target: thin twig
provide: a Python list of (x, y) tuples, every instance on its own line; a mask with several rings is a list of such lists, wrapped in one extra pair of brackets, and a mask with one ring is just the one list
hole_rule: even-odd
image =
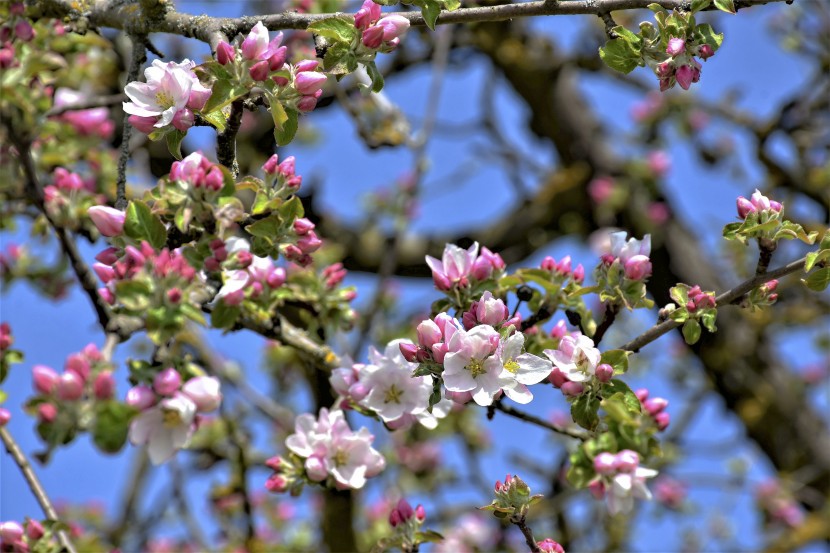
[(540, 418), (516, 409), (508, 405), (497, 403), (495, 408), (496, 410), (518, 419), (525, 421), (560, 434), (585, 441), (589, 436), (586, 432), (556, 426)]
[[(34, 472), (30, 463), (25, 455), (6, 427), (0, 427), (0, 436), (8, 453), (10, 454), (21, 471), (30, 489), (37, 500), (47, 518), (54, 520), (59, 520), (58, 515), (48, 496)], [(66, 532), (62, 530), (58, 532), (58, 538), (64, 549), (69, 553), (77, 553)]]
[(523, 516), (518, 520), (512, 522), (519, 527), (531, 552), (534, 553), (541, 553), (541, 550), (534, 538), (532, 531), (529, 526), (527, 526), (525, 517)]
[[(122, 124), (122, 134), (119, 158), (117, 168), (118, 175), (116, 183), (116, 198), (115, 207), (120, 210), (125, 210), (127, 206), (126, 191), (126, 173), (127, 163), (131, 152), (129, 146), (132, 130), (132, 125), (128, 122), (129, 114), (124, 113)], [(141, 66), (146, 60), (146, 36), (130, 35), (132, 47), (130, 63), (126, 79), (127, 84), (138, 80), (138, 76)]]
[(239, 166), (236, 157), (236, 137), (240, 128), (243, 112), (243, 101), (240, 99), (231, 103), (231, 110), (225, 130), (217, 136), (217, 160), (231, 171), (235, 177), (239, 174)]
[(183, 487), (185, 476), (175, 458), (170, 461), (171, 478), (173, 490), (173, 498), (177, 506), (178, 512), (188, 530), (191, 539), (197, 551), (205, 552), (210, 550), (207, 545), (208, 541), (193, 514), (188, 503)]
[(594, 345), (596, 346), (600, 343), (606, 332), (612, 325), (615, 320), (620, 308), (619, 304), (611, 303), (610, 304), (606, 304), (603, 318), (597, 327), (593, 337)]
[[(779, 278), (804, 269), (805, 258), (803, 257), (784, 266), (749, 279), (716, 297), (716, 306), (730, 305), (740, 299), (743, 295), (757, 287), (771, 280)], [(618, 348), (629, 351), (637, 352), (646, 345), (654, 341), (661, 336), (682, 325), (682, 323), (669, 319), (655, 325), (634, 339)]]
[(46, 117), (58, 116), (70, 111), (77, 111), (110, 106), (120, 104), (129, 98), (121, 92), (120, 94), (97, 96), (91, 96), (66, 105), (53, 107), (45, 113)]

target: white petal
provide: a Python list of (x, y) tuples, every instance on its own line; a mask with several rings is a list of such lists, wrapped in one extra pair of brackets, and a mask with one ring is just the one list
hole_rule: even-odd
[(513, 386), (503, 387), (502, 389), (507, 397), (516, 402), (522, 404), (526, 404), (531, 402), (533, 398), (532, 394), (526, 386), (522, 384), (515, 383)]
[(163, 463), (172, 457), (176, 450), (173, 444), (171, 434), (166, 431), (160, 431), (155, 433), (149, 443), (148, 453), (152, 463), (156, 465)]

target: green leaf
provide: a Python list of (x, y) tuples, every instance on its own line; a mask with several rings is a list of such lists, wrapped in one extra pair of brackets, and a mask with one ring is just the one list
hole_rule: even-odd
[(598, 410), (601, 402), (595, 397), (589, 394), (584, 394), (576, 398), (571, 407), (571, 414), (574, 421), (582, 427), (588, 430), (593, 431), (597, 426), (599, 422)]
[(232, 328), (241, 314), (241, 310), (239, 306), (233, 306), (227, 305), (223, 300), (218, 300), (211, 314), (211, 324), (214, 328), (227, 329)]
[(703, 23), (696, 26), (695, 33), (700, 40), (712, 47), (715, 52), (721, 45), (723, 41), (723, 34), (716, 34), (710, 24)]
[(608, 350), (602, 353), (600, 363), (610, 364), (614, 369), (614, 374), (624, 374), (628, 369), (628, 356), (632, 353), (629, 351), (617, 349), (613, 350)]
[(648, 9), (657, 14), (657, 13), (661, 13), (666, 14), (669, 12), (659, 4), (657, 3), (652, 3), (647, 6), (647, 10)]
[(695, 344), (699, 339), (701, 335), (702, 330), (700, 325), (696, 319), (687, 320), (682, 329), (682, 333), (687, 344)]
[(182, 160), (181, 148), (181, 144), (187, 133), (176, 129), (166, 134), (166, 141), (168, 149), (171, 155), (178, 160)]
[(293, 221), (298, 218), (302, 218), (304, 214), (304, 210), (300, 197), (294, 196), (291, 199), (283, 203), (277, 210), (283, 222), (287, 224), (293, 224)]
[(824, 249), (817, 252), (809, 252), (805, 257), (805, 272), (809, 272), (817, 263), (830, 259), (830, 249)]
[(427, 542), (438, 543), (444, 540), (444, 537), (440, 533), (430, 530), (423, 530), (415, 533), (415, 539), (416, 543), (425, 543)]
[(830, 267), (824, 267), (809, 274), (807, 278), (802, 280), (807, 287), (814, 291), (820, 292), (826, 289), (830, 283)]
[(599, 54), (604, 63), (612, 69), (626, 74), (630, 72), (643, 62), (639, 47), (622, 38), (607, 41), (605, 46), (599, 49)]
[(783, 238), (786, 239), (798, 239), (807, 244), (810, 245), (814, 244), (819, 232), (813, 231), (808, 234), (800, 224), (797, 224), (790, 221), (784, 221), (781, 225), (781, 227), (772, 238), (775, 240)]
[(167, 232), (165, 226), (157, 216), (153, 215), (148, 205), (138, 200), (132, 200), (128, 206), (126, 212), (124, 228), (124, 232), (128, 237), (138, 241), (145, 240), (157, 250), (163, 248), (167, 240)]
[(606, 396), (610, 391), (610, 394), (621, 394), (623, 403), (629, 412), (640, 413), (641, 411), (641, 404), (635, 393), (631, 389), (624, 381), (617, 379), (613, 379), (604, 385), (603, 386), (603, 392)]
[(323, 67), (325, 71), (336, 76), (339, 75), (344, 75), (348, 73), (348, 67), (351, 62), (345, 58), (349, 57), (354, 58), (354, 54), (350, 44), (346, 43), (336, 43), (326, 49), (326, 53), (323, 59)]
[(108, 453), (116, 453), (122, 449), (127, 439), (130, 422), (137, 412), (135, 408), (123, 403), (113, 400), (98, 402), (95, 407), (95, 422), (92, 431), (93, 442), (102, 451)]
[(248, 93), (248, 89), (231, 80), (223, 79), (219, 79), (214, 82), (212, 86), (212, 94), (202, 109), (202, 113), (209, 113), (216, 110), (220, 110), (238, 98)]
[(735, 14), (736, 12), (733, 0), (714, 0), (715, 7), (720, 10), (728, 13)]
[(380, 92), (384, 85), (384, 80), (383, 76), (378, 69), (374, 61), (365, 63), (364, 65), (369, 76), (371, 78), (372, 84), (371, 90), (374, 92)]
[(4, 403), (7, 400), (8, 396), (7, 392), (0, 390), (0, 405)]
[(245, 227), (245, 230), (253, 236), (268, 239), (272, 244), (274, 239), (278, 238), (280, 233), (280, 228), (282, 224), (281, 218), (278, 214), (274, 213), (265, 218)]
[(715, 324), (717, 313), (716, 309), (708, 309), (699, 316), (700, 320), (704, 327), (710, 332), (716, 332), (717, 328)]
[(343, 43), (351, 43), (357, 36), (358, 31), (354, 24), (354, 16), (342, 14), (334, 17), (328, 18), (314, 22), (308, 26), (307, 30), (317, 35), (328, 38), (336, 42)]
[(292, 141), (298, 129), (298, 117), (299, 113), (296, 110), (290, 109), (287, 112), (287, 119), (281, 129), (277, 129), (275, 126), (274, 135), (276, 141), (279, 146), (284, 146)]
[(206, 121), (215, 127), (218, 132), (224, 132), (226, 125), (226, 119), (224, 115), (221, 110), (215, 110), (208, 113), (201, 114), (201, 117)]
[(707, 8), (711, 4), (711, 0), (692, 0), (691, 7), (691, 12), (696, 13), (702, 10)]
[(437, 1), (433, 0), (423, 0), (422, 2), (418, 2), (421, 6), (421, 11), (427, 25), (430, 29), (434, 31), (436, 22), (441, 12), (441, 8)]
[(150, 305), (150, 298), (151, 290), (146, 282), (139, 280), (120, 280), (115, 282), (115, 294), (119, 303), (123, 304), (126, 309), (135, 312), (141, 312), (147, 309)]

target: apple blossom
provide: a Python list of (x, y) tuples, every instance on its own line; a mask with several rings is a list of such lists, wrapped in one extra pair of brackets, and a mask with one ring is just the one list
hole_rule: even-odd
[(122, 234), (126, 215), (123, 211), (107, 206), (93, 206), (88, 209), (87, 213), (92, 220), (96, 227), (103, 236), (110, 237), (118, 236)]
[(455, 286), (466, 286), (469, 282), (468, 278), (478, 255), (479, 246), (476, 241), (472, 246), (465, 250), (453, 244), (446, 244), (441, 261), (431, 256), (426, 256), (426, 262), (432, 271), (437, 289), (446, 291)]
[(526, 336), (520, 332), (516, 332), (499, 344), (496, 355), (503, 368), (499, 378), (507, 382), (501, 386), (506, 396), (518, 403), (526, 404), (533, 400), (533, 395), (526, 386), (539, 383), (550, 375), (552, 368), (551, 362), (529, 353), (522, 353)]
[(432, 391), (432, 376), (412, 377), (412, 371), (418, 367), (417, 363), (410, 363), (403, 358), (400, 348), (401, 340), (394, 340), (387, 345), (383, 355), (373, 349), (370, 352), (370, 359), (377, 369), (370, 372), (364, 383), (370, 390), (368, 394), (360, 403), (378, 414), (383, 421), (388, 423), (400, 418), (406, 414), (416, 415), (428, 409), (430, 395)]
[(592, 340), (583, 334), (576, 336), (566, 336), (561, 340), (557, 350), (544, 350), (545, 353), (568, 380), (579, 383), (588, 381), (594, 376), (601, 357), (599, 350), (595, 348)]
[(176, 393), (173, 397), (162, 399), (158, 404), (143, 411), (131, 422), (129, 433), (130, 442), (136, 445), (148, 444), (148, 452), (151, 462), (156, 465), (160, 464), (170, 459), (176, 451), (187, 446), (194, 430), (194, 424), (197, 407), (193, 401), (182, 393)]
[(198, 412), (208, 412), (217, 409), (221, 403), (222, 399), (219, 378), (208, 376), (200, 376), (189, 379), (182, 387), (182, 393), (192, 400), (196, 405)]
[(505, 367), (494, 354), (499, 344), (499, 335), (490, 325), (479, 325), (468, 331), (459, 329), (453, 336), (448, 345), (448, 351), (443, 360), (444, 368), (443, 377), (445, 386), (448, 391), (461, 392), (471, 391), (476, 403), (483, 406), (491, 405), (496, 395), (504, 385), (510, 384), (512, 380), (500, 377)]
[(204, 105), (210, 95), (210, 90), (202, 85), (192, 70), (196, 64), (186, 58), (182, 63), (155, 61), (144, 72), (146, 83), (132, 82), (126, 85), (125, 92), (131, 101), (123, 103), (123, 108), (126, 113), (140, 117), (156, 119), (153, 128), (162, 128), (173, 123), (174, 117), (186, 108), (199, 109)]

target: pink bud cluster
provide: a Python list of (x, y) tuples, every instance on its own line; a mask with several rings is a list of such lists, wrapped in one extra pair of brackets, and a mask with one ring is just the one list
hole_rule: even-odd
[[(343, 264), (338, 262), (328, 266), (322, 270), (322, 275), (327, 289), (334, 289), (341, 284), (347, 274), (347, 270), (343, 266)], [(296, 229), (296, 222), (295, 227)]]
[(9, 349), (14, 342), (9, 323), (3, 321), (0, 325), (0, 353), (2, 353)]
[[(283, 253), (287, 259), (301, 266), (306, 266), (310, 265), (312, 261), (311, 254), (317, 251), (322, 245), (322, 241), (314, 231), (315, 225), (308, 219), (302, 218), (294, 221), (293, 228), (297, 236), (296, 240), (296, 244), (288, 244), (283, 249)], [(330, 274), (324, 278), (334, 275), (330, 270)], [(337, 282), (337, 276), (334, 277), (333, 282)], [(339, 271), (335, 268), (334, 272)]]
[(445, 355), (449, 352), (449, 341), (458, 329), (458, 322), (446, 313), (439, 313), (433, 320), (427, 319), (421, 322), (417, 327), (417, 335), (418, 345), (407, 342), (400, 342), (400, 350), (406, 360), (412, 362), (421, 362), (434, 361), (438, 363), (443, 363)]
[(219, 165), (212, 162), (199, 151), (189, 155), (182, 160), (173, 162), (169, 175), (170, 180), (178, 181), (187, 185), (195, 190), (203, 190), (216, 192), (222, 189), (224, 185), (224, 176)]
[(564, 549), (561, 544), (550, 538), (545, 539), (537, 542), (537, 545), (542, 552), (547, 553), (565, 553)]
[[(55, 118), (72, 126), (80, 136), (95, 136), (108, 141), (114, 132), (115, 126), (109, 115), (109, 110), (103, 107), (78, 110), (69, 109)], [(81, 92), (65, 88), (58, 88), (54, 96), (54, 107), (58, 108), (65, 107), (70, 107), (74, 104), (84, 100), (86, 96)]]
[(739, 219), (746, 219), (750, 213), (756, 213), (771, 212), (780, 213), (784, 206), (779, 202), (771, 200), (756, 189), (749, 200), (742, 196), (737, 197), (737, 208)]
[(651, 238), (647, 233), (641, 241), (631, 237), (626, 241), (627, 234), (623, 231), (612, 233), (610, 239), (610, 252), (601, 256), (601, 264), (596, 275), (598, 283), (604, 279), (603, 271), (607, 273), (617, 262), (621, 267), (625, 278), (632, 281), (643, 281), (651, 275), (652, 265), (649, 258), (651, 247)]
[(46, 534), (44, 527), (40, 522), (32, 519), (27, 519), (25, 526), (16, 521), (8, 521), (0, 522), (0, 551), (18, 553), (28, 553), (33, 550), (40, 551), (49, 551), (53, 550), (54, 544), (39, 543)]
[(715, 54), (713, 48), (707, 44), (694, 45), (682, 38), (673, 37), (668, 40), (666, 51), (668, 58), (655, 66), (655, 71), (660, 81), (660, 90), (665, 91), (673, 87), (675, 83), (679, 84), (683, 89), (688, 90), (691, 84), (699, 81), (701, 73), (701, 64), (695, 59), (695, 55), (704, 61)]
[(462, 323), (467, 331), (480, 324), (485, 324), (494, 327), (498, 327), (505, 323), (504, 326), (509, 326), (509, 324), (519, 325), (521, 321), (507, 321), (509, 315), (509, 311), (505, 303), (500, 298), (494, 298), (490, 292), (486, 290), (480, 300), (472, 302), (470, 309), (462, 314)]
[(406, 525), (414, 520), (417, 526), (424, 522), (426, 515), (425, 508), (420, 503), (414, 508), (402, 497), (390, 513), (389, 518), (389, 524), (394, 528), (402, 525)]
[(46, 423), (52, 423), (62, 409), (75, 409), (75, 402), (91, 398), (102, 401), (111, 399), (114, 395), (115, 383), (110, 364), (105, 361), (100, 352), (94, 344), (89, 344), (80, 352), (69, 355), (66, 359), (63, 372), (59, 374), (53, 369), (44, 365), (35, 365), (32, 369), (33, 387), (39, 397), (36, 408), (39, 420)]
[(671, 509), (677, 510), (681, 508), (687, 496), (688, 492), (686, 485), (684, 483), (667, 476), (662, 476), (655, 482), (654, 489), (655, 499), (660, 503)]
[(312, 59), (300, 61), (296, 64), (287, 64), (288, 48), (282, 44), (283, 35), (280, 31), (272, 40), (268, 31), (261, 21), (255, 25), (237, 48), (226, 42), (220, 42), (216, 50), (216, 59), (220, 65), (233, 64), (243, 69), (254, 82), (272, 81), (282, 89), (275, 95), (283, 104), (303, 112), (313, 111), (322, 92), (322, 87), (327, 79), (326, 75), (317, 71), (319, 63)]
[(778, 286), (778, 279), (773, 279), (762, 285), (758, 289), (757, 293), (758, 297), (752, 299), (755, 299), (757, 303), (762, 303), (765, 305), (770, 305), (776, 302), (778, 298), (778, 295), (776, 291)]
[(703, 292), (700, 287), (696, 285), (688, 291), (688, 295), (689, 299), (685, 307), (689, 313), (694, 313), (702, 309), (714, 308), (716, 304), (715, 296), (711, 293)]
[(81, 176), (62, 167), (57, 167), (54, 172), (52, 178), (52, 183), (44, 187), (44, 200), (46, 207), (53, 216), (64, 216), (65, 222), (72, 226), (76, 224), (76, 208), (84, 209), (89, 204), (104, 201), (103, 197), (95, 194), (95, 183), (94, 179), (83, 180)]
[(756, 490), (756, 502), (769, 521), (784, 526), (794, 528), (800, 526), (804, 520), (804, 513), (802, 509), (789, 492), (776, 481), (768, 481), (759, 485)]
[(103, 237), (114, 237), (122, 234), (126, 218), (126, 214), (124, 212), (108, 206), (99, 205), (88, 208), (87, 213), (94, 224)]
[(361, 7), (354, 17), (354, 24), (356, 28), (362, 31), (361, 42), (364, 47), (373, 50), (380, 50), (384, 52), (390, 52), (398, 46), (402, 37), (407, 31), (410, 25), (409, 20), (402, 16), (394, 15), (381, 16), (381, 6), (370, 0), (365, 0)]
[(246, 241), (232, 237), (227, 243), (231, 245), (229, 250), (221, 239), (214, 239), (210, 245), (213, 255), (206, 261), (205, 266), (210, 270), (218, 270), (223, 262), (226, 269), (233, 269), (224, 274), (223, 279), (225, 283), (218, 293), (216, 297), (229, 305), (240, 305), (246, 298), (254, 300), (262, 298), (267, 300), (270, 296), (269, 292), (282, 286), (286, 281), (286, 269), (276, 266), (271, 258), (253, 256)]
[(158, 252), (146, 241), (142, 241), (140, 247), (129, 245), (122, 250), (114, 247), (107, 248), (96, 256), (97, 263), (93, 264), (93, 269), (105, 285), (98, 290), (100, 296), (111, 305), (116, 304), (116, 282), (126, 280), (130, 280), (142, 275), (161, 285), (156, 289), (164, 291), (166, 301), (172, 304), (177, 304), (181, 301), (184, 287), (192, 283), (196, 278), (196, 272), (178, 250), (171, 251), (165, 248)]
[(431, 268), (435, 285), (439, 290), (448, 291), (454, 288), (465, 288), (471, 284), (471, 279), (478, 281), (485, 280), (505, 269), (505, 263), (499, 254), (492, 252), (484, 246), (479, 253), (479, 246), (477, 242), (465, 250), (453, 244), (446, 244), (441, 260), (426, 255), (427, 265)]
[(635, 394), (640, 401), (643, 411), (649, 415), (656, 425), (659, 431), (665, 430), (670, 425), (670, 417), (669, 413), (665, 411), (669, 402), (665, 399), (661, 397), (656, 397), (650, 398), (648, 390), (643, 388), (636, 391)]
[(30, 42), (35, 36), (35, 31), (28, 19), (23, 16), (25, 12), (25, 7), (23, 3), (19, 2), (12, 2), (9, 9), (11, 17), (0, 26), (0, 69), (5, 69), (15, 67), (19, 65), (13, 42), (15, 39), (24, 42)]
[(558, 262), (552, 256), (546, 256), (540, 264), (540, 268), (549, 272), (556, 277), (568, 278), (569, 277), (579, 285), (584, 281), (585, 274), (585, 270), (582, 264), (578, 264), (576, 268), (572, 269), (572, 261), (570, 256), (565, 256)]
[(188, 379), (184, 384), (180, 372), (171, 366), (157, 373), (153, 378), (152, 385), (142, 384), (132, 387), (127, 393), (125, 401), (129, 405), (141, 411), (150, 409), (157, 405), (161, 400), (182, 394), (194, 403), (198, 412), (209, 412), (218, 408), (222, 400), (222, 396), (218, 379), (208, 376), (198, 376)]

